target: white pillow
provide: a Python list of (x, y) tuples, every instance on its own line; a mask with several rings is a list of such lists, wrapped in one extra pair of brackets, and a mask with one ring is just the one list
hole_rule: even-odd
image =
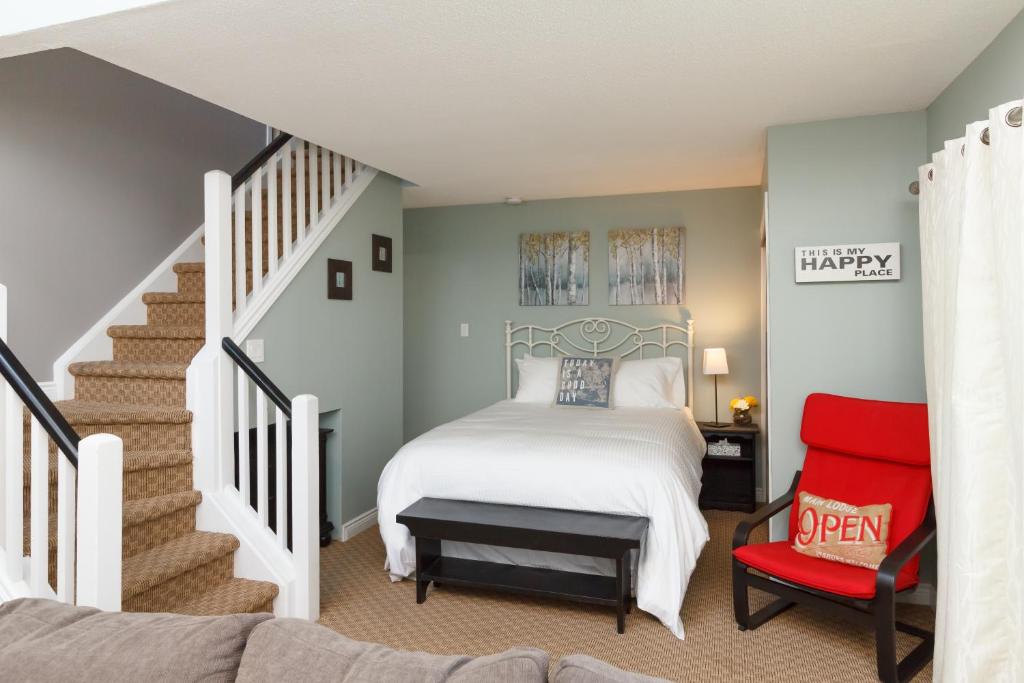
[(614, 403), (615, 407), (670, 408), (681, 409), (685, 404), (685, 379), (683, 373), (681, 357), (665, 357), (648, 359), (621, 361), (618, 367), (613, 388)]
[(557, 390), (560, 358), (533, 357), (528, 355), (516, 360), (518, 372), (518, 385), (516, 394), (514, 398), (514, 402), (553, 404)]

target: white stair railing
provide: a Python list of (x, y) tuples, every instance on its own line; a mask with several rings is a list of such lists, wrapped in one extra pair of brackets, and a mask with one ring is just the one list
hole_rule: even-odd
[[(94, 435), (80, 440), (7, 346), (7, 291), (0, 284), (0, 473), (4, 477), (0, 492), (0, 600), (22, 597), (48, 597), (67, 603), (93, 606), (110, 611), (121, 610), (122, 441), (109, 433)], [(30, 499), (25, 501), (24, 479), (26, 447), (24, 440), (26, 405), (28, 409)], [(56, 444), (56, 507), (51, 511), (50, 454), (51, 438)], [(51, 586), (50, 545), (50, 518), (56, 520), (55, 581)], [(25, 535), (24, 516), (26, 501), (30, 517), (28, 533), (29, 555), (24, 554)]]
[[(205, 496), (198, 512), (199, 527), (234, 533), (241, 541), (234, 568), (238, 576), (276, 582), (280, 591), (274, 607), (278, 615), (316, 620), (319, 616), (318, 495), (318, 402), (315, 396), (302, 395), (289, 402), (230, 339), (237, 324), (232, 309), (232, 287), (236, 304), (247, 296), (237, 277), (246, 263), (237, 242), (245, 240), (245, 221), (237, 219), (245, 202), (237, 187), (232, 193), (232, 179), (221, 171), (210, 171), (205, 178), (205, 238), (206, 250), (205, 307), (206, 343), (189, 368), (186, 381), (188, 406), (193, 412), (193, 448), (197, 454), (195, 482)], [(269, 479), (269, 406), (274, 405), (275, 496), (274, 527), (270, 524)], [(249, 426), (255, 411), (257, 465), (253, 472), (249, 456)], [(242, 186), (252, 188), (250, 205), (259, 208), (261, 182), (246, 181)], [(292, 486), (286, 491), (289, 444), (287, 440), (289, 418), (291, 422), (290, 450)], [(265, 275), (253, 267), (253, 297), (260, 295), (256, 282)], [(288, 546), (287, 519), (290, 510), (292, 522), (291, 550)], [(250, 498), (250, 483), (256, 478), (256, 501)], [(256, 385), (254, 406), (249, 403), (252, 385)], [(232, 225), (236, 241), (232, 249)], [(253, 219), (253, 234), (259, 236)]]

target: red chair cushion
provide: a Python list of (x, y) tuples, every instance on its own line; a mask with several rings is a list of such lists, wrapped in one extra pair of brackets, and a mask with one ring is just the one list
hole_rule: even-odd
[[(787, 540), (769, 543), (743, 546), (733, 551), (733, 556), (745, 565), (791, 583), (829, 593), (861, 599), (871, 599), (875, 596), (877, 571), (816, 558), (796, 552)], [(917, 584), (916, 566), (912, 573), (905, 569), (897, 576), (896, 590), (901, 591)]]
[[(806, 400), (801, 435), (808, 447), (797, 492), (797, 501), (801, 491), (858, 506), (890, 503), (892, 508), (887, 549), (889, 553), (924, 521), (931, 495), (930, 455), (926, 404), (900, 403), (859, 399), (823, 394), (811, 394)], [(789, 543), (793, 542), (798, 524), (798, 505), (793, 505), (790, 516)], [(919, 561), (916, 557), (902, 569), (915, 583)], [(825, 561), (830, 568), (837, 564)]]

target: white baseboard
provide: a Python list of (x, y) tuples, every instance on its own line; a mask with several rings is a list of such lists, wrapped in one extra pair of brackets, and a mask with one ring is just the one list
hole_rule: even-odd
[(345, 542), (362, 532), (376, 525), (378, 509), (374, 507), (346, 523), (341, 526), (341, 540)]
[(39, 386), (50, 400), (58, 400), (56, 382), (52, 380), (47, 382), (38, 382)]
[(914, 590), (906, 593), (900, 594), (896, 596), (897, 602), (908, 604), (921, 605), (935, 607), (937, 594), (935, 586), (927, 583), (920, 583)]

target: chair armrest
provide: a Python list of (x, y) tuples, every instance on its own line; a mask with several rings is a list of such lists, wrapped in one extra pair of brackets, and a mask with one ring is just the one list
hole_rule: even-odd
[(876, 579), (876, 596), (885, 593), (889, 595), (894, 594), (896, 579), (903, 566), (919, 553), (936, 535), (936, 524), (934, 508), (934, 503), (930, 501), (925, 520), (890, 553), (880, 563)]
[(748, 544), (749, 536), (753, 529), (767, 521), (772, 517), (791, 505), (795, 498), (795, 493), (800, 479), (801, 471), (796, 471), (790, 489), (782, 496), (745, 517), (737, 526), (733, 538), (732, 550)]

